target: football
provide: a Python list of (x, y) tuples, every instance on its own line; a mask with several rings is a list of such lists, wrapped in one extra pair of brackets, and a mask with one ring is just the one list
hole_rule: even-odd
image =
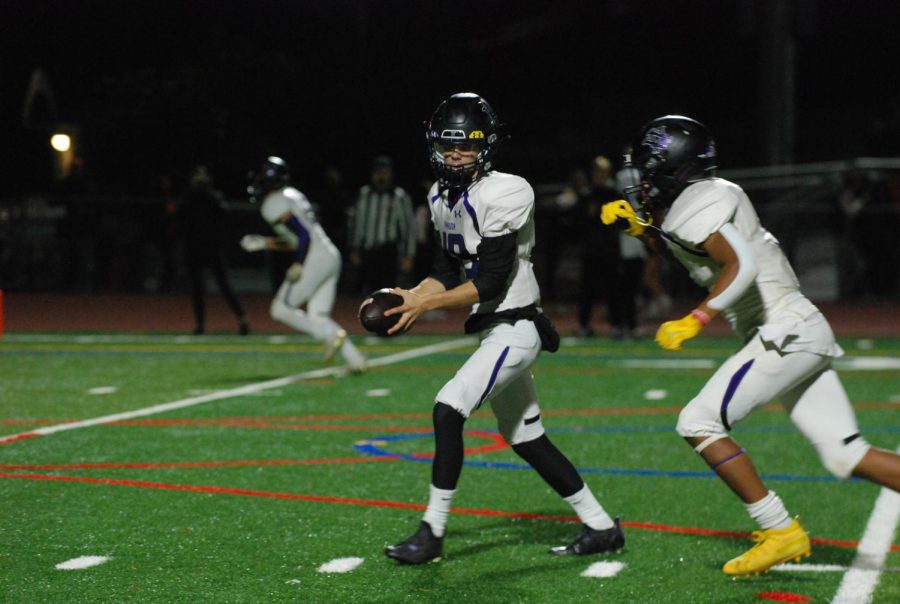
[(382, 336), (388, 336), (387, 331), (399, 321), (401, 314), (384, 316), (385, 311), (403, 304), (402, 296), (390, 292), (389, 288), (383, 288), (372, 293), (366, 297), (359, 308), (358, 317), (361, 324), (366, 330)]

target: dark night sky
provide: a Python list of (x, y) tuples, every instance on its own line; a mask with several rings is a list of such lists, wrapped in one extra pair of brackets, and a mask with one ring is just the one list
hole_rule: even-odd
[[(302, 181), (314, 182), (328, 163), (338, 165), (353, 182), (363, 178), (371, 156), (385, 152), (397, 158), (400, 181), (413, 182), (426, 173), (421, 125), (441, 99), (456, 91), (476, 90), (493, 104), (513, 135), (498, 162), (498, 168), (521, 173), (535, 182), (557, 181), (598, 152), (615, 157), (643, 122), (662, 113), (685, 113), (706, 122), (718, 137), (724, 168), (764, 164), (761, 74), (761, 0), (615, 0), (534, 2), (529, 0), (360, 0), (152, 1), (4, 0), (0, 5), (0, 123), (8, 192), (41, 185), (47, 172), (45, 134), (21, 127), (22, 104), (30, 73), (40, 67), (50, 76), (60, 120), (80, 127), (79, 152), (96, 189), (153, 193), (161, 173), (208, 161), (228, 194), (237, 195), (246, 172), (270, 152), (285, 155)], [(894, 144), (900, 94), (900, 4), (886, 0), (795, 0), (797, 120), (796, 160), (806, 161), (900, 152)]]

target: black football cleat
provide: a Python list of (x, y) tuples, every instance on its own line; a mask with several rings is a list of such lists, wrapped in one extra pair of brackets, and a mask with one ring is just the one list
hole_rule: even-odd
[(612, 528), (604, 530), (596, 530), (582, 524), (582, 531), (570, 545), (551, 548), (550, 553), (556, 555), (586, 555), (602, 553), (615, 553), (623, 549), (625, 542), (624, 534), (621, 528), (619, 519), (617, 517)]
[(385, 548), (385, 555), (396, 560), (400, 563), (415, 565), (439, 561), (442, 553), (442, 547), (443, 537), (437, 537), (433, 534), (430, 525), (423, 520), (414, 534), (405, 540), (395, 545), (390, 545)]

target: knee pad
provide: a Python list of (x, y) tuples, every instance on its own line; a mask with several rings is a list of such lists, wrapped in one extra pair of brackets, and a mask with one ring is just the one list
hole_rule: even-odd
[(272, 302), (270, 306), (270, 317), (274, 320), (281, 322), (285, 322), (285, 317), (289, 314), (291, 310), (280, 298), (276, 297)]
[(540, 414), (530, 418), (521, 419), (513, 422), (504, 420), (501, 416), (497, 417), (498, 430), (508, 444), (512, 446), (533, 441), (544, 435), (545, 431), (543, 427)]
[(689, 405), (683, 409), (679, 415), (676, 427), (676, 431), (680, 436), (685, 437), (714, 436), (717, 440), (727, 435), (726, 430), (719, 417), (710, 417), (700, 409), (699, 410)]
[(852, 471), (859, 463), (871, 447), (861, 436), (858, 435), (847, 443), (842, 441), (820, 445), (816, 445), (822, 464), (830, 473), (839, 478), (846, 479), (852, 475)]

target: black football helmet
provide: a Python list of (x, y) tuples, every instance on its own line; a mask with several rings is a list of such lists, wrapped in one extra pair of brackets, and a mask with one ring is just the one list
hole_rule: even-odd
[(717, 155), (715, 142), (706, 127), (698, 121), (685, 116), (667, 115), (653, 120), (643, 126), (632, 147), (630, 159), (626, 155), (626, 164), (638, 170), (641, 182), (625, 190), (626, 194), (639, 193), (640, 203), (667, 206), (691, 183), (715, 176)]
[(282, 158), (275, 156), (269, 156), (262, 165), (258, 171), (252, 171), (248, 174), (250, 182), (247, 188), (247, 192), (251, 202), (261, 201), (269, 192), (280, 189), (286, 186), (290, 183), (290, 176), (288, 167), (286, 163)]
[[(441, 102), (426, 125), (426, 137), (430, 164), (441, 188), (457, 188), (467, 186), (492, 169), (492, 162), (502, 140), (501, 130), (502, 126), (496, 113), (486, 100), (474, 93), (458, 93)], [(474, 163), (464, 166), (450, 166), (445, 163), (444, 152), (453, 147), (467, 150), (474, 149), (479, 152)]]

